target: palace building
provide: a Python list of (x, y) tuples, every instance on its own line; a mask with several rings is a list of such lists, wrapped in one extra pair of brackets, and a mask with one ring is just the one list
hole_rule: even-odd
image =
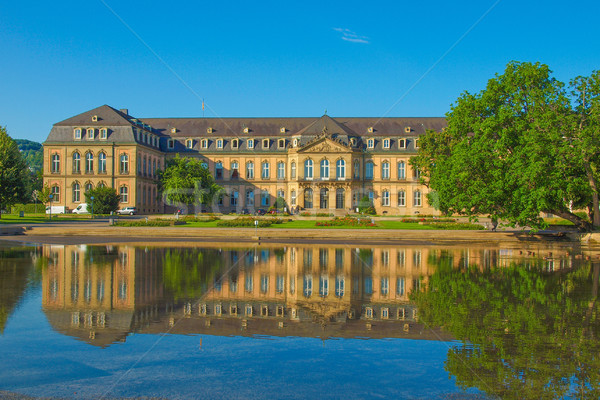
[(419, 182), (419, 172), (409, 164), (409, 160), (418, 150), (419, 136), (428, 130), (441, 131), (446, 125), (445, 118), (333, 118), (327, 115), (317, 118), (135, 118), (125, 109), (118, 110), (105, 105), (55, 124), (44, 144), (44, 183), (50, 187), (53, 195), (53, 204), (73, 209), (85, 200), (84, 191), (100, 186), (114, 187), (121, 196), (122, 207), (135, 206), (140, 213), (170, 212), (186, 205), (166, 205), (158, 192), (157, 176), (167, 160), (177, 155), (202, 160), (224, 192), (212, 206), (221, 212), (239, 212), (270, 208), (278, 197), (283, 198), (290, 210), (344, 214), (356, 208), (363, 197), (368, 196), (378, 214), (399, 215), (438, 214), (427, 201), (428, 188)]

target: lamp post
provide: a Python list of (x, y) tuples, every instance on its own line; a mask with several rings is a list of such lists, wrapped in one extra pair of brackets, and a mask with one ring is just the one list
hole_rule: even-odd
[(94, 217), (94, 209), (93, 204), (94, 200), (94, 196), (89, 197), (91, 198), (91, 219), (95, 218)]
[(51, 222), (52, 214), (52, 204), (53, 194), (50, 194), (49, 197), (49, 218)]

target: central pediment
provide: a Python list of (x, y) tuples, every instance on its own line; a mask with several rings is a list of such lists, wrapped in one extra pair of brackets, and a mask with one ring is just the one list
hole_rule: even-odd
[(352, 149), (347, 146), (332, 139), (328, 136), (322, 136), (310, 142), (297, 151), (300, 153), (347, 153), (352, 152)]

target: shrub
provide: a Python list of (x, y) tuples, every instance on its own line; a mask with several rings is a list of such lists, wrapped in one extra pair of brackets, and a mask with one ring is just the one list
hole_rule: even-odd
[[(154, 220), (150, 220), (146, 222), (145, 220), (138, 220), (136, 221), (119, 221), (114, 224), (114, 226), (129, 227), (162, 227), (173, 226), (175, 225), (175, 221)], [(180, 220), (180, 224), (184, 224), (186, 223)]]
[[(36, 212), (36, 204), (16, 204), (11, 207), (11, 214), (17, 214), (21, 211), (24, 211), (26, 213), (31, 214)], [(37, 203), (37, 213), (44, 213), (45, 211), (45, 205), (41, 203)]]
[(437, 229), (448, 230), (483, 230), (484, 228), (482, 225), (469, 223), (452, 223), (442, 222), (440, 223), (427, 223), (426, 225), (432, 226)]
[[(255, 219), (248, 217), (241, 217), (233, 220), (220, 220), (216, 223), (218, 227), (255, 227)], [(268, 220), (266, 219), (260, 219), (257, 227), (268, 227), (272, 225), (275, 219)], [(281, 219), (281, 222), (276, 222), (279, 223), (283, 222)]]
[(346, 216), (344, 217), (336, 217), (331, 220), (327, 221), (320, 221), (316, 223), (316, 226), (340, 226), (361, 227), (373, 227), (377, 225), (373, 223), (372, 224), (371, 219), (359, 218)]

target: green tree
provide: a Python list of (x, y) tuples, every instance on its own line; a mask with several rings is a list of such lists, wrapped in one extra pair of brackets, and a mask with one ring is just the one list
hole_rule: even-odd
[(27, 166), (22, 156), (19, 151), (17, 144), (11, 139), (7, 132), (5, 127), (0, 127), (0, 210), (7, 208), (28, 196), (26, 192), (26, 187), (28, 179), (28, 171)]
[[(510, 62), (503, 73), (488, 81), (487, 88), (475, 95), (466, 92), (462, 94), (447, 115), (448, 127), (442, 133), (429, 132), (420, 138), (420, 153), (411, 159), (411, 164), (421, 170), (423, 179), (436, 193), (436, 202), (442, 212), (472, 216), (485, 215), (523, 226), (544, 227), (541, 212), (554, 214), (573, 222), (580, 230), (590, 230), (592, 225), (585, 219), (573, 213), (573, 208), (592, 206), (594, 189), (586, 173), (585, 153), (580, 150), (583, 145), (574, 145), (576, 110), (572, 109), (571, 102), (563, 84), (552, 77), (548, 67), (541, 64)], [(598, 147), (596, 142), (590, 152), (596, 155)]]
[(274, 210), (276, 210), (280, 212), (283, 212), (284, 208), (288, 207), (287, 206), (287, 204), (284, 198), (280, 197), (277, 197), (274, 203), (269, 209), (269, 211)]
[(219, 185), (215, 184), (214, 179), (207, 168), (203, 166), (200, 160), (184, 157), (177, 156), (166, 163), (166, 168), (159, 175), (159, 192), (163, 194), (166, 200), (169, 204), (178, 206), (203, 205), (208, 205), (222, 189)]
[[(93, 211), (95, 214), (109, 214), (112, 212), (116, 212), (119, 207), (120, 200), (120, 196), (115, 189), (106, 187), (97, 187), (85, 193), (86, 201), (90, 207), (88, 211), (92, 211), (91, 206), (93, 202)], [(91, 197), (93, 196), (94, 198), (92, 203)]]

